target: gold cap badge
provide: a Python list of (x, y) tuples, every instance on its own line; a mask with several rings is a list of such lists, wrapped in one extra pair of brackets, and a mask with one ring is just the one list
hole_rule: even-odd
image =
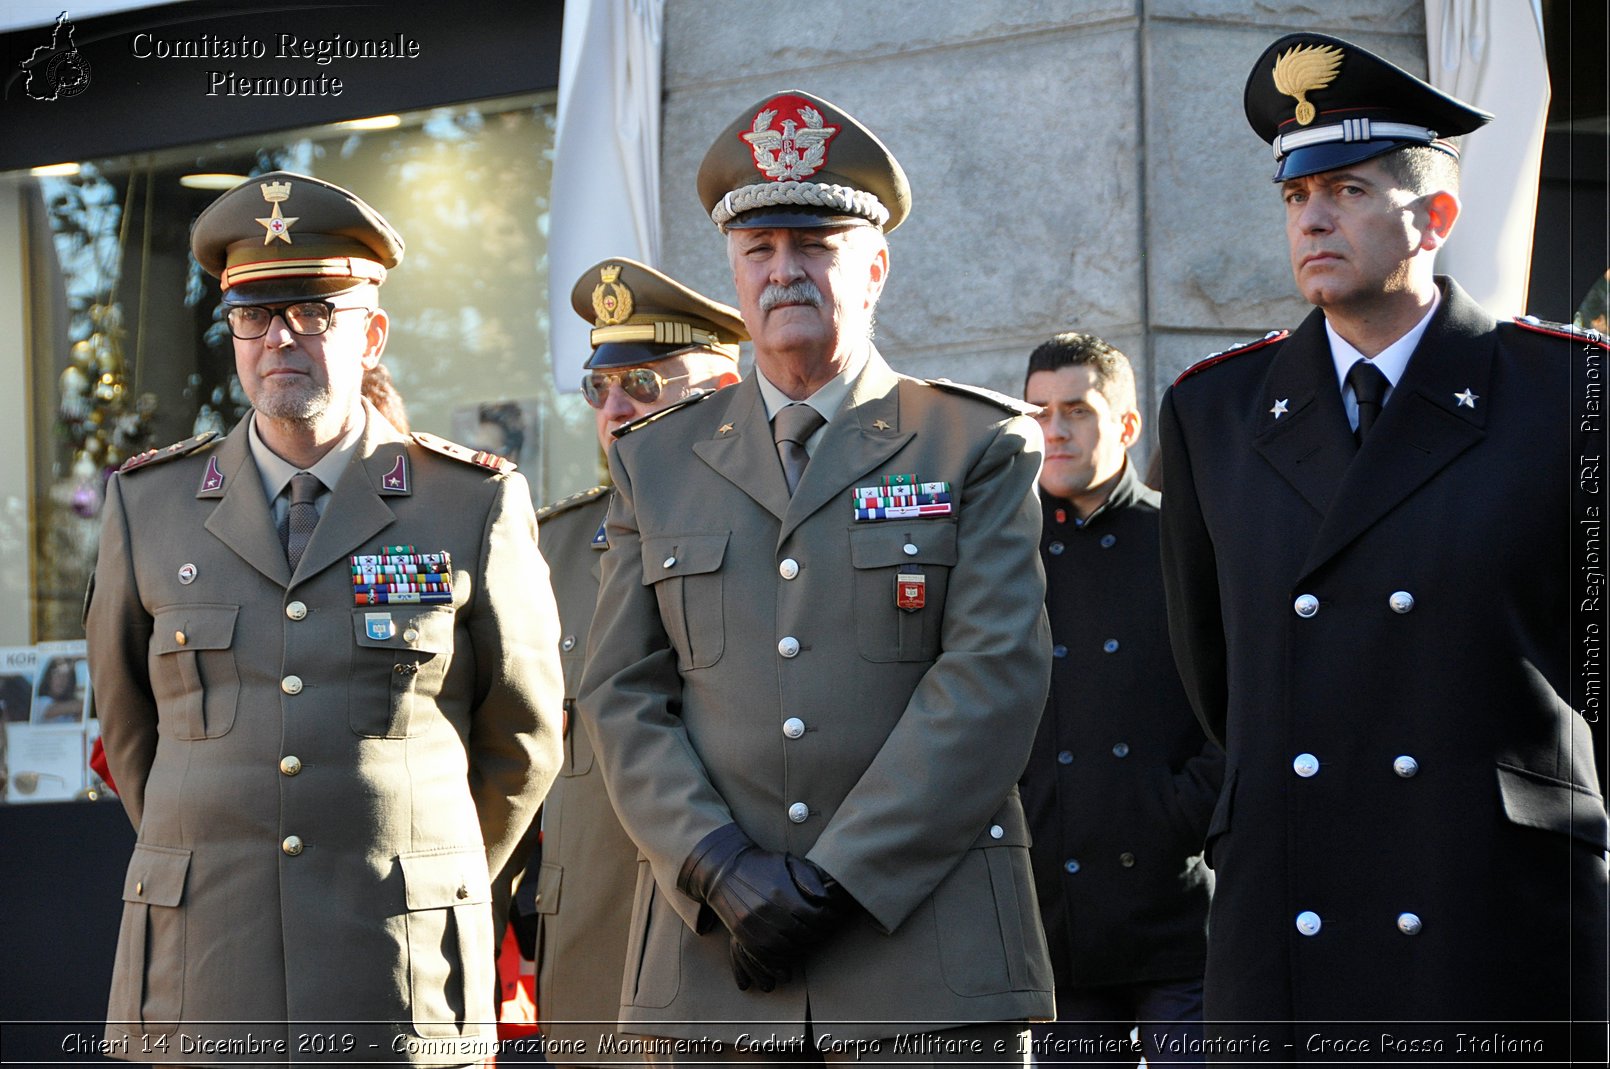
[(628, 286), (619, 280), (622, 268), (618, 265), (611, 264), (600, 268), (601, 281), (592, 291), (592, 302), (596, 317), (596, 325), (614, 325), (626, 322), (634, 310), (634, 301), (632, 292)]
[(1293, 47), (1278, 57), (1274, 64), (1272, 74), (1275, 87), (1280, 93), (1293, 97), (1298, 103), (1295, 112), (1296, 121), (1303, 126), (1311, 124), (1316, 116), (1316, 108), (1304, 98), (1306, 93), (1326, 88), (1339, 72), (1344, 53), (1340, 47), (1309, 45)]
[(264, 246), (277, 239), (291, 245), (290, 228), (300, 217), (282, 217), (280, 204), (288, 200), (291, 190), (291, 182), (271, 182), (259, 184), (263, 198), (273, 206), (270, 217), (256, 219), (257, 222), (265, 227)]

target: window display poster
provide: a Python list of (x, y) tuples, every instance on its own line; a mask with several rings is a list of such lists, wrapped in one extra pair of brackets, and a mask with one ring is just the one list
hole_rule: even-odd
[(99, 734), (90, 699), (84, 641), (80, 640), (0, 649), (0, 701), (4, 702), (4, 735), (0, 742), (0, 780), (4, 785), (4, 800), (11, 804), (73, 800), (86, 797), (86, 788), (99, 782), (86, 764), (94, 737)]

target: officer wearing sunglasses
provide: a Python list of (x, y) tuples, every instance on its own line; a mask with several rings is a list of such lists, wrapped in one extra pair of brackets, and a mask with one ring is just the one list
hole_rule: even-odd
[[(609, 802), (587, 735), (572, 720), (567, 726), (563, 769), (543, 806), (541, 851), (531, 856), (515, 899), (515, 925), (527, 957), (537, 960), (538, 1018), (550, 1040), (581, 1040), (589, 1053), (566, 1061), (583, 1065), (598, 1058), (599, 1025), (582, 1023), (616, 1020), (637, 870), (637, 848), (625, 834)], [(737, 380), (738, 342), (749, 337), (737, 310), (706, 297), (647, 266), (622, 258), (605, 260), (584, 272), (572, 290), (575, 312), (592, 324), (593, 353), (585, 365), (581, 392), (593, 407), (600, 446), (607, 456), (615, 428), (642, 417), (707, 396)], [(564, 674), (567, 712), (572, 708), (582, 673), (587, 636), (598, 595), (604, 521), (611, 495), (609, 486), (596, 486), (538, 511), (542, 548), (550, 564), (561, 621), (560, 655)]]

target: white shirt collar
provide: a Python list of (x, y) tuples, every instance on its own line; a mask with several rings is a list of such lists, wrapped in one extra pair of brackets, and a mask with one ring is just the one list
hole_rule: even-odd
[(1356, 411), (1346, 380), (1347, 373), (1359, 359), (1371, 359), (1371, 363), (1387, 378), (1389, 384), (1388, 399), (1402, 376), (1413, 353), (1441, 302), (1440, 287), (1433, 287), (1433, 300), (1421, 319), (1407, 332), (1373, 358), (1367, 358), (1335, 331), (1327, 318), (1325, 324), (1339, 387), (1348, 400), (1351, 413)]

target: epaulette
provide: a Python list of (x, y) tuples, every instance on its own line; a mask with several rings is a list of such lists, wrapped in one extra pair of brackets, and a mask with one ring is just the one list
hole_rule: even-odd
[(717, 391), (698, 387), (667, 407), (628, 422), (612, 430), (612, 435), (617, 439), (653, 423), (679, 410), (690, 406), (713, 396)]
[(535, 514), (539, 522), (548, 518), (568, 511), (608, 493), (613, 488), (607, 484), (602, 484), (579, 492), (539, 508)]
[(1002, 393), (978, 386), (955, 382), (947, 378), (923, 379), (926, 384), (954, 394), (968, 396), (994, 404), (1015, 414), (1032, 415), (1039, 411), (1039, 407)]
[(128, 458), (118, 469), (120, 474), (126, 474), (139, 469), (188, 455), (204, 447), (219, 437), (218, 431), (209, 430), (190, 438), (159, 449), (153, 448)]
[(1550, 322), (1528, 315), (1513, 318), (1514, 324), (1524, 330), (1598, 346), (1610, 350), (1610, 337), (1596, 329), (1579, 327), (1572, 324)]
[(517, 467), (515, 463), (493, 453), (469, 448), (425, 432), (414, 432), (411, 437), (414, 442), (424, 448), (444, 456), (502, 474), (513, 472)]
[(1270, 331), (1261, 338), (1234, 346), (1208, 356), (1187, 368), (1177, 377), (1174, 383), (1176, 385), (1195, 374), (1233, 357), (1256, 350), (1289, 337), (1290, 331), (1281, 329)]

